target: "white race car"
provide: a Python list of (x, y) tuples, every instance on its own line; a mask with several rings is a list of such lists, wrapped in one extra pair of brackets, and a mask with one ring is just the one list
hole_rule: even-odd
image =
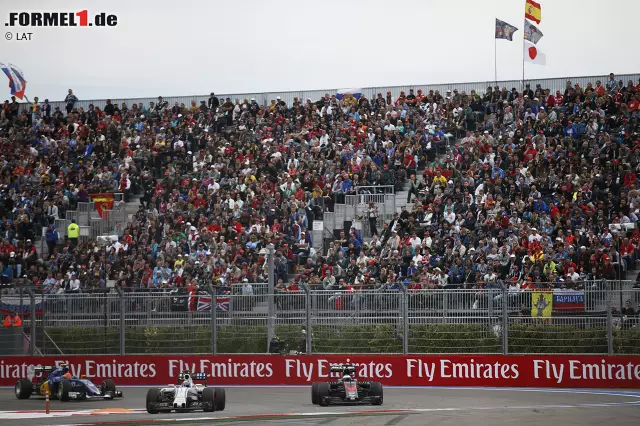
[[(225, 388), (207, 387), (207, 380), (208, 376), (204, 373), (192, 373), (187, 370), (180, 373), (178, 377), (178, 384), (170, 384), (166, 387), (149, 389), (147, 394), (146, 405), (147, 412), (151, 414), (174, 411), (179, 412), (185, 412), (201, 410), (208, 412), (224, 410), (226, 405)], [(196, 384), (193, 380), (203, 381), (203, 384)]]

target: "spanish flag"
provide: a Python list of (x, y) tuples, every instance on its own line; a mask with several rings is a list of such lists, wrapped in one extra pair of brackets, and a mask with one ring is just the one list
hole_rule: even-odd
[(540, 24), (541, 20), (541, 8), (540, 4), (532, 0), (526, 0), (525, 13), (525, 18), (538, 24)]

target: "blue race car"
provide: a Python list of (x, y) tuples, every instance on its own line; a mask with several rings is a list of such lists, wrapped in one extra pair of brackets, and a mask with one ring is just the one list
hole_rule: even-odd
[(74, 377), (66, 364), (61, 364), (57, 367), (49, 366), (39, 366), (34, 368), (34, 375), (32, 379), (23, 378), (18, 381), (15, 386), (15, 394), (18, 399), (28, 399), (32, 395), (45, 396), (48, 391), (51, 398), (55, 398), (61, 401), (92, 399), (110, 399), (123, 396), (122, 392), (116, 389), (114, 381), (109, 379), (104, 380), (100, 386), (96, 386), (90, 379)]

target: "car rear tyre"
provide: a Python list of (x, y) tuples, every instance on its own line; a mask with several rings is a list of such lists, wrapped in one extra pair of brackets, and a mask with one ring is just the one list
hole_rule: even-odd
[(215, 411), (222, 411), (225, 409), (226, 405), (226, 396), (225, 389), (223, 388), (214, 388), (215, 392), (214, 403), (215, 407)]
[(72, 387), (71, 383), (67, 380), (63, 380), (59, 382), (57, 396), (59, 401), (64, 402), (70, 401), (69, 400), (69, 392), (71, 391)]
[(376, 405), (382, 405), (383, 403), (383, 388), (381, 383), (379, 382), (371, 382), (369, 392), (369, 396), (372, 397), (380, 397), (371, 404)]
[(317, 391), (319, 383), (318, 382), (314, 382), (313, 384), (312, 382), (311, 397), (312, 404), (316, 405), (318, 404)]
[(159, 398), (159, 390), (157, 389), (149, 389), (147, 393), (146, 400), (146, 408), (148, 413), (151, 414), (157, 414), (158, 412), (159, 411), (155, 409), (155, 403), (157, 403)]
[(112, 392), (113, 396), (115, 396), (116, 388), (115, 382), (111, 379), (107, 379), (103, 381), (101, 385), (103, 393), (110, 392)]
[(319, 405), (322, 406), (326, 406), (329, 404), (325, 401), (330, 395), (330, 385), (327, 383), (321, 382), (323, 383), (318, 383), (317, 392), (317, 400)]
[(18, 399), (29, 399), (32, 393), (33, 386), (32, 382), (27, 379), (19, 379), (15, 386), (15, 394)]

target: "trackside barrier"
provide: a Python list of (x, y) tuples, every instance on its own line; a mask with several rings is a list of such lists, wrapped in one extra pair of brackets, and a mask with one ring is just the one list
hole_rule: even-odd
[(580, 283), (574, 288), (526, 290), (501, 288), (461, 289), (417, 289), (400, 284), (350, 290), (310, 288), (304, 285), (297, 291), (277, 291), (270, 293), (267, 283), (242, 283), (192, 294), (166, 289), (123, 291), (117, 288), (86, 293), (34, 294), (32, 298), (19, 287), (5, 291), (1, 297), (2, 305), (24, 313), (24, 327), (32, 343), (27, 350), (31, 354), (160, 354), (265, 353), (276, 338), (271, 352), (338, 353), (444, 353), (511, 354), (543, 353), (556, 354), (640, 354), (640, 320), (637, 313), (640, 300), (640, 287), (631, 281), (614, 282), (594, 281)]
[(192, 356), (186, 355), (19, 357), (0, 357), (0, 386), (14, 386), (17, 380), (27, 376), (30, 366), (67, 363), (73, 375), (90, 377), (95, 382), (113, 378), (117, 385), (159, 386), (174, 382), (179, 372), (186, 369), (207, 373), (216, 386), (235, 385), (310, 385), (313, 381), (328, 380), (331, 365), (348, 362), (355, 364), (358, 377), (380, 382), (387, 386), (435, 386), (452, 387), (456, 386), (558, 388), (640, 388), (640, 356), (524, 355), (520, 356), (486, 355), (391, 355), (368, 354), (286, 356), (253, 354), (249, 355)]

